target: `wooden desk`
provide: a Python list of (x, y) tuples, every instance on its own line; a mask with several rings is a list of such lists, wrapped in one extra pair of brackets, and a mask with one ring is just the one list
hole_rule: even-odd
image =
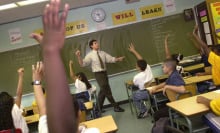
[(202, 63), (200, 64), (194, 65), (186, 67), (184, 67), (184, 71), (188, 72), (193, 71), (199, 69), (204, 68), (204, 64)]
[[(180, 100), (168, 103), (167, 102), (167, 106), (171, 109), (169, 109), (169, 114), (172, 127), (174, 125), (173, 120), (172, 111), (170, 110), (173, 110), (181, 114), (185, 119), (188, 125), (189, 131), (190, 133), (197, 132), (198, 129), (197, 128), (194, 132), (192, 125), (192, 123), (190, 117), (204, 113), (208, 112), (210, 109), (206, 106), (202, 104), (197, 103), (196, 98), (198, 97), (196, 96), (192, 96), (194, 97), (187, 98)], [(216, 91), (215, 91), (203, 94), (200, 96), (203, 96), (207, 98), (212, 99), (220, 98), (220, 91), (218, 90)], [(202, 127), (202, 129), (204, 129), (208, 128), (207, 125), (206, 127)]]
[(37, 114), (33, 115), (24, 117), (28, 125), (29, 124), (34, 123), (39, 121), (39, 114)]
[(112, 116), (107, 116), (100, 118), (85, 122), (82, 123), (80, 123), (85, 125), (89, 128), (93, 128), (91, 127), (96, 128), (98, 128), (99, 129), (101, 133), (107, 133), (116, 132), (118, 130), (117, 125), (116, 125), (114, 120)]
[[(168, 103), (167, 102), (167, 106), (180, 113), (185, 116), (190, 116), (205, 112), (209, 111), (209, 108), (202, 104), (197, 103), (196, 99), (197, 97), (198, 96), (194, 96), (189, 98), (188, 98), (172, 102)], [(200, 95), (206, 97), (210, 99), (213, 99), (220, 98), (220, 91), (215, 91), (207, 93)], [(194, 108), (189, 108), (192, 107)]]
[(186, 78), (184, 78), (185, 85), (186, 84), (190, 84), (197, 83), (210, 80), (212, 79), (212, 75), (206, 75), (204, 76), (194, 76)]

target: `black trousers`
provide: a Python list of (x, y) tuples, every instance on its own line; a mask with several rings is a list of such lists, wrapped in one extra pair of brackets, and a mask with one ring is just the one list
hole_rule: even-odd
[(103, 107), (104, 101), (106, 97), (110, 103), (111, 103), (113, 107), (117, 107), (117, 104), (114, 99), (112, 95), (112, 93), (109, 83), (108, 76), (106, 71), (102, 71), (104, 72), (97, 72), (93, 73), (95, 74), (95, 77), (100, 88), (99, 94), (98, 95), (98, 99), (101, 110)]

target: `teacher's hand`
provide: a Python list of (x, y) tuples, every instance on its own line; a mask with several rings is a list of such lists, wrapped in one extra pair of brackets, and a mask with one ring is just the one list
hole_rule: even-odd
[(81, 56), (81, 53), (78, 49), (75, 53), (77, 57)]
[(116, 58), (116, 60), (117, 62), (122, 61), (123, 61), (125, 57), (123, 56), (124, 57), (120, 57)]

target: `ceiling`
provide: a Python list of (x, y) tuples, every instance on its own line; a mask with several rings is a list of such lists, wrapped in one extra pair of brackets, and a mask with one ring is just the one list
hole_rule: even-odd
[[(0, 11), (0, 24), (8, 23), (24, 19), (33, 17), (40, 16), (42, 13), (43, 9), (45, 5), (45, 3), (49, 3), (47, 2), (41, 2), (43, 3), (39, 3), (31, 5), (15, 8), (7, 10)], [(62, 0), (62, 4), (67, 3), (69, 4), (71, 9), (76, 8), (78, 8), (92, 5), (105, 2), (114, 1), (112, 0)], [(0, 5), (7, 4), (20, 1), (22, 0), (0, 0)]]

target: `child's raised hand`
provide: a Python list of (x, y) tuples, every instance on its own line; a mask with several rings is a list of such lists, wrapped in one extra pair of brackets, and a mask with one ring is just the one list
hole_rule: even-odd
[(24, 73), (24, 68), (19, 68), (17, 71), (19, 75), (23, 75)]
[(42, 44), (43, 36), (39, 34), (35, 33), (31, 33), (30, 36), (30, 38), (32, 38), (36, 40), (39, 44)]
[(170, 36), (170, 34), (166, 34), (165, 39), (167, 40)]
[(69, 62), (69, 65), (73, 65), (73, 61), (71, 59)]
[(135, 51), (135, 47), (134, 47), (133, 43), (131, 43), (128, 48), (129, 51), (131, 52)]
[(78, 49), (75, 53), (77, 57), (78, 55), (78, 57), (81, 56), (81, 53)]
[(36, 80), (41, 81), (42, 80), (43, 74), (43, 63), (41, 62), (37, 62), (36, 65), (32, 65), (32, 78), (34, 82)]
[(51, 0), (50, 3), (45, 6), (43, 16), (43, 25), (44, 33), (42, 42), (42, 46), (44, 50), (55, 51), (60, 51), (63, 46), (64, 46), (65, 32), (65, 28), (66, 20), (68, 12), (69, 7), (68, 3), (67, 5), (66, 3), (62, 14), (60, 15), (59, 16), (59, 12), (61, 1), (59, 0)]
[(198, 25), (195, 25), (193, 30), (193, 34), (197, 34), (198, 30)]

